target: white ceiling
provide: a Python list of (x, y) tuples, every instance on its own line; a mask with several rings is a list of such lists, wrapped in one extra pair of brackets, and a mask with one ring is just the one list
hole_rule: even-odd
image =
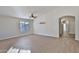
[[(41, 15), (47, 13), (47, 12), (52, 10), (52, 8), (50, 7), (42, 7), (38, 6), (40, 7), (36, 6), (35, 7), (33, 6), (19, 6), (13, 7), (15, 6), (7, 6), (9, 7), (5, 6), (0, 6), (0, 15), (10, 16), (17, 17), (26, 18), (32, 14), (30, 13), (33, 13), (37, 15)], [(52, 7), (55, 8), (57, 7)]]
[(17, 17), (26, 18), (32, 14), (30, 13), (33, 13), (37, 15), (41, 15), (45, 14), (49, 12), (57, 9), (58, 11), (58, 9), (62, 9), (63, 8), (64, 9), (69, 8), (70, 9), (71, 8), (71, 10), (74, 9), (78, 9), (79, 11), (79, 7), (64, 7), (63, 5), (63, 7), (51, 6), (0, 6), (0, 15), (10, 16)]

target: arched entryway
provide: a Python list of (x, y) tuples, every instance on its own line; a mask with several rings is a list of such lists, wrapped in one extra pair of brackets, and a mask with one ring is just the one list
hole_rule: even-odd
[(75, 16), (63, 16), (59, 18), (59, 35), (60, 37), (71, 38), (75, 38)]

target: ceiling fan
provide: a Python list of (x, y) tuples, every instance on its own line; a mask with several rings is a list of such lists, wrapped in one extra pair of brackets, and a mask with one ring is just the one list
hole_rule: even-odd
[(34, 19), (38, 17), (36, 16), (32, 13), (30, 16), (30, 18), (33, 18)]

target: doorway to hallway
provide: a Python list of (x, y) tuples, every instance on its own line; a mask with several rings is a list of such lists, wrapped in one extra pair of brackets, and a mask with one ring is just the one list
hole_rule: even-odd
[(59, 35), (60, 37), (71, 38), (75, 38), (75, 16), (63, 16), (59, 18)]

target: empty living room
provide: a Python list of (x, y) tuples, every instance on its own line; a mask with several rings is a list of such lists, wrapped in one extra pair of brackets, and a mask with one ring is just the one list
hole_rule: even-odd
[(0, 6), (0, 53), (79, 53), (79, 6)]

